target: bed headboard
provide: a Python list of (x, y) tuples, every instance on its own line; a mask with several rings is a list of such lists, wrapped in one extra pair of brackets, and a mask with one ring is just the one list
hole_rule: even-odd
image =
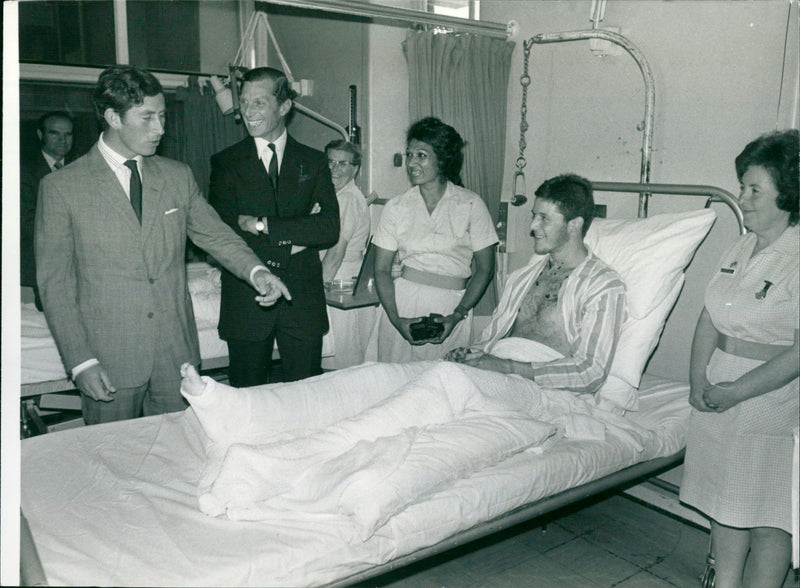
[(707, 197), (705, 207), (708, 208), (711, 202), (722, 202), (730, 208), (736, 217), (740, 234), (745, 234), (746, 230), (744, 226), (743, 214), (737, 200), (730, 192), (714, 186), (706, 185), (680, 184), (626, 183), (619, 182), (592, 182), (593, 189), (597, 191), (678, 195)]

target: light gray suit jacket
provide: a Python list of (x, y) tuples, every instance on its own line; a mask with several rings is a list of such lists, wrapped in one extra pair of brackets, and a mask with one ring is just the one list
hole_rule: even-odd
[(185, 249), (187, 236), (240, 278), (249, 282), (249, 273), (260, 261), (239, 236), (222, 221), (200, 193), (189, 166), (160, 156), (145, 157), (142, 164), (143, 214), (141, 226), (117, 178), (95, 145), (87, 154), (56, 173), (50, 174), (41, 182), (36, 216), (35, 245), (38, 284), (47, 320), (67, 371), (91, 358), (97, 358), (117, 388), (138, 386), (150, 379), (158, 337), (167, 343), (177, 368), (185, 360), (197, 365), (200, 359), (197, 332), (186, 278)]

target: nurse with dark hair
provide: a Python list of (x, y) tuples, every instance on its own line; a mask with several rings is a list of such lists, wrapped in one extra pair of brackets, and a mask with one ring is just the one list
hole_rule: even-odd
[[(377, 340), (377, 361), (400, 362), (441, 358), (448, 351), (468, 344), (471, 337), (471, 310), (483, 294), (491, 279), (494, 269), (495, 248), (498, 240), (489, 211), (480, 196), (464, 188), (461, 178), (464, 141), (455, 129), (436, 118), (428, 117), (413, 124), (407, 132), (406, 171), (412, 187), (407, 192), (392, 199), (386, 205), (373, 238), (375, 246), (375, 283), (383, 311), (372, 338)], [(392, 269), (395, 256), (401, 267), (400, 276), (393, 280)], [(426, 316), (429, 322), (422, 330), (411, 326), (420, 324)]]
[(739, 201), (748, 233), (735, 242), (722, 258), (706, 290), (705, 306), (697, 325), (692, 346), (690, 376), (692, 410), (680, 500), (702, 511), (711, 521), (711, 550), (705, 584), (719, 588), (746, 586), (782, 587), (790, 562), (793, 431), (800, 425), (800, 295), (800, 229), (798, 222), (798, 130), (766, 134), (748, 144), (735, 161), (740, 185)]

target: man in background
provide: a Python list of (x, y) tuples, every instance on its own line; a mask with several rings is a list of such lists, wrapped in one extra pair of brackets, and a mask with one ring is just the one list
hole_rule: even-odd
[(254, 303), (246, 285), (229, 272), (223, 272), (219, 334), (227, 342), (229, 351), (229, 381), (235, 387), (260, 385), (270, 381), (273, 344), (277, 342), (284, 381), (295, 381), (321, 373), (322, 338), (328, 326), (319, 249), (333, 246), (339, 238), (339, 208), (326, 156), (321, 152), (299, 143), (287, 134), (286, 125), (296, 95), (284, 73), (272, 68), (259, 67), (245, 73), (240, 102), (240, 112), (250, 137), (213, 156), (211, 162), (210, 201), (224, 221), (240, 234), (266, 266), (283, 280), (292, 293), (292, 301), (280, 300), (269, 309)]
[(32, 154), (23, 154), (20, 171), (21, 186), (20, 191), (20, 238), (21, 286), (32, 287), (36, 308), (41, 311), (42, 306), (36, 281), (36, 271), (34, 251), (34, 227), (38, 190), (40, 181), (45, 175), (58, 170), (71, 161), (70, 154), (73, 144), (73, 118), (65, 111), (54, 111), (45, 114), (39, 118), (36, 132), (41, 147)]
[(222, 221), (200, 193), (189, 166), (154, 154), (164, 133), (166, 111), (163, 91), (158, 80), (150, 73), (132, 66), (118, 65), (102, 71), (93, 95), (94, 109), (104, 128), (99, 140), (86, 155), (41, 181), (35, 231), (37, 277), (47, 322), (68, 372), (81, 393), (84, 419), (89, 425), (181, 410), (187, 406), (180, 393), (180, 365), (186, 361), (198, 366), (200, 359), (198, 338), (187, 281), (185, 251), (187, 237), (211, 254), (249, 288), (251, 303), (269, 305), (289, 293), (281, 281), (266, 269), (243, 241)]

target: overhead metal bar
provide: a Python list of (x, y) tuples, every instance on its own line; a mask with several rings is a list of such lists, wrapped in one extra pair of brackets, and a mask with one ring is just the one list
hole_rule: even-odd
[(513, 35), (517, 25), (512, 21), (507, 24), (484, 21), (476, 21), (416, 10), (406, 9), (350, 0), (262, 0), (266, 3), (372, 18), (381, 18), (411, 24), (423, 24), (448, 28), (458, 31), (502, 38), (507, 38)]
[[(629, 40), (625, 36), (611, 31), (598, 29), (538, 34), (528, 40), (529, 43), (542, 44), (591, 39), (599, 39), (608, 41), (623, 47), (637, 63), (643, 76), (645, 87), (645, 100), (642, 153), (640, 173), (640, 183), (647, 184), (650, 179), (650, 169), (655, 111), (655, 85), (652, 70), (643, 53)], [(650, 191), (640, 193), (638, 217), (646, 217)]]

